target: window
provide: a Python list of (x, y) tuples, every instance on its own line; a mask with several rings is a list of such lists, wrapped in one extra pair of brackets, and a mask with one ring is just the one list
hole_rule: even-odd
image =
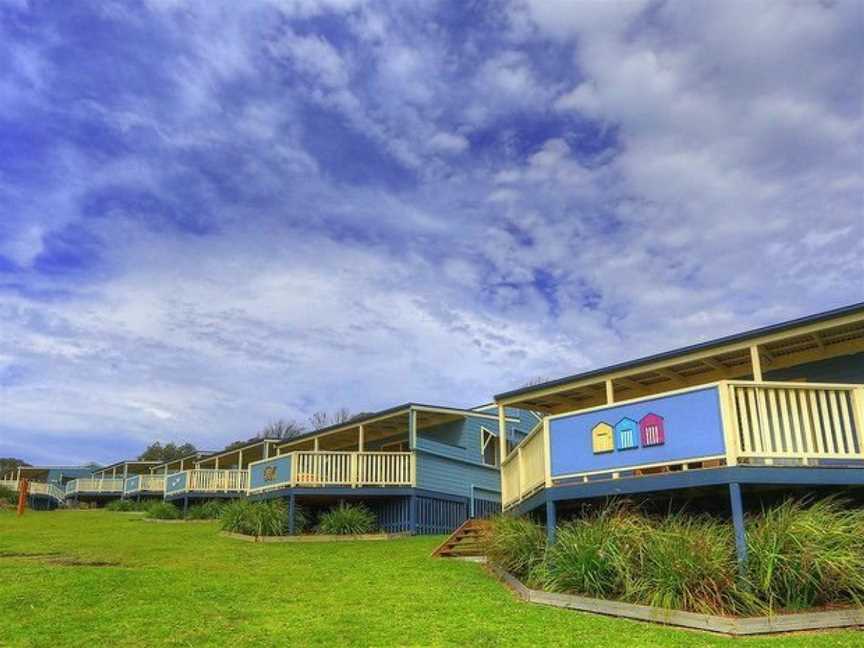
[(524, 439), (525, 435), (522, 431), (514, 428), (508, 436), (507, 443), (507, 454), (508, 456), (523, 439)]
[(482, 460), (485, 465), (494, 466), (498, 466), (498, 455), (499, 449), (497, 437), (485, 428), (481, 427), (481, 450)]

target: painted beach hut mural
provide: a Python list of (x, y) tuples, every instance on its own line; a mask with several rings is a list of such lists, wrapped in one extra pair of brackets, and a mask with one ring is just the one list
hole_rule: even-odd
[(615, 445), (618, 450), (625, 450), (638, 448), (639, 444), (639, 424), (631, 418), (627, 417), (622, 417), (615, 426)]
[(591, 432), (592, 436), (592, 449), (595, 454), (610, 452), (615, 449), (612, 426), (604, 422), (600, 422), (593, 427)]
[(642, 418), (639, 423), (641, 438), (641, 443), (643, 447), (655, 446), (664, 444), (665, 438), (664, 417), (654, 413), (649, 413)]

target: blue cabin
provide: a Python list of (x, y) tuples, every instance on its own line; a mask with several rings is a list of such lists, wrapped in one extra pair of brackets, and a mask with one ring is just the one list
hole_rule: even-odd
[(22, 479), (26, 479), (29, 484), (29, 506), (35, 509), (52, 509), (63, 504), (65, 500), (67, 484), (78, 478), (88, 476), (99, 466), (89, 465), (87, 466), (20, 466), (14, 470), (4, 475), (0, 483), (13, 490), (17, 490)]
[[(864, 482), (864, 303), (855, 305), (500, 394), (496, 398), (500, 415), (515, 408), (539, 412), (544, 423), (512, 449), (502, 444), (502, 499), (505, 510), (525, 513), (544, 512), (552, 535), (558, 514), (573, 515), (587, 502), (625, 495), (649, 499), (684, 497), (716, 506), (718, 489), (724, 490), (736, 525), (739, 554), (747, 550), (743, 543), (743, 512), (750, 501), (755, 509), (765, 498), (822, 491), (860, 492)], [(614, 421), (614, 449), (604, 436), (598, 447), (597, 429), (606, 434)]]
[(127, 483), (129, 479), (138, 484), (141, 478), (150, 474), (150, 469), (161, 462), (153, 461), (123, 460), (104, 467), (89, 470), (87, 475), (83, 475), (65, 484), (65, 498), (70, 503), (77, 503), (84, 502), (100, 505), (112, 500), (126, 496)]
[[(249, 467), (249, 496), (254, 499), (285, 498), (291, 507), (301, 505), (307, 508), (329, 508), (340, 502), (362, 502), (376, 514), (382, 530), (392, 533), (436, 534), (449, 532), (469, 518), (489, 515), (501, 509), (499, 463), (500, 434), (498, 414), (480, 408), (471, 410), (411, 403), (367, 415), (354, 420), (315, 431), (280, 444), (275, 457), (254, 462)], [(539, 417), (513, 409), (505, 414), (504, 436), (515, 443), (539, 423)]]

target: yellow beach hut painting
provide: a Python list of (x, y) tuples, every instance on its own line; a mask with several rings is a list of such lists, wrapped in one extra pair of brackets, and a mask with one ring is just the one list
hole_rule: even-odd
[(601, 422), (592, 427), (592, 449), (595, 454), (614, 451), (614, 445), (613, 430), (612, 426), (605, 422)]

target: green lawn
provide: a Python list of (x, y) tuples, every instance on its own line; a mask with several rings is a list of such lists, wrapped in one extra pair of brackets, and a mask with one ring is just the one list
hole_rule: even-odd
[[(526, 646), (568, 645), (591, 646), (784, 646), (862, 646), (864, 633), (845, 631), (774, 638), (732, 639), (520, 603), (477, 564), (428, 558), (438, 539), (425, 537), (383, 542), (253, 545), (219, 537), (215, 524), (155, 525), (127, 515), (104, 512), (29, 512), (22, 520), (0, 511), (0, 646), (160, 646), (164, 645), (263, 646), (387, 646), (391, 645)], [(117, 565), (67, 564), (100, 561)]]

